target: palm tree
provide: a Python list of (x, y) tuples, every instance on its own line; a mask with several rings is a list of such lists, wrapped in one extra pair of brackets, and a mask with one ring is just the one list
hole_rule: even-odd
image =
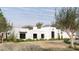
[(74, 38), (75, 40), (74, 35), (76, 37), (75, 33), (77, 33), (75, 32), (79, 30), (79, 20), (78, 16), (79, 18), (78, 12), (79, 14), (78, 10), (79, 10), (78, 8), (66, 7), (68, 8), (61, 8), (61, 9), (58, 13), (58, 15), (57, 13), (55, 19), (56, 17), (56, 26), (62, 30), (66, 31), (66, 32), (70, 38), (71, 40), (71, 47), (74, 48)]

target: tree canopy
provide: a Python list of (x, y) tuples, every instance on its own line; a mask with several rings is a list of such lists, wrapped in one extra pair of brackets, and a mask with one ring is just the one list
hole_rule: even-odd
[[(7, 21), (3, 15), (2, 12), (0, 12), (0, 32), (4, 32), (7, 31), (13, 27)], [(1, 11), (1, 10), (0, 10)]]
[(36, 27), (39, 29), (42, 27), (43, 23), (39, 22), (36, 24)]
[(71, 46), (74, 47), (74, 35), (76, 37), (75, 33), (77, 33), (75, 32), (79, 30), (79, 8), (71, 7), (67, 7), (65, 8), (61, 8), (61, 9), (58, 13), (57, 15), (56, 13), (56, 24), (57, 28), (60, 28), (62, 30), (66, 31), (66, 32), (69, 36), (71, 40)]
[(79, 8), (75, 8), (69, 7), (71, 8), (63, 8), (58, 12), (60, 13), (56, 15), (56, 23), (57, 27), (61, 28), (62, 29), (67, 30), (68, 29), (70, 31), (74, 32), (79, 29), (79, 20), (78, 16), (79, 18), (78, 12), (79, 14), (78, 9)]

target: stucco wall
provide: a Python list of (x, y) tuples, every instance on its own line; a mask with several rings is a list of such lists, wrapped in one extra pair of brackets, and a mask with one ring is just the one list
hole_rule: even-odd
[[(54, 38), (58, 38), (58, 34), (59, 32), (61, 38), (61, 30), (57, 29), (54, 27), (44, 27), (40, 29), (35, 28), (32, 30), (30, 30), (22, 28), (15, 28), (12, 30), (14, 33), (17, 39), (21, 39), (20, 38), (19, 34), (20, 36), (20, 32), (26, 32), (26, 38), (24, 39), (33, 39), (33, 34), (36, 33), (37, 35), (37, 39), (41, 39), (41, 34), (44, 34), (44, 39), (51, 39), (51, 33), (53, 30), (54, 34)], [(64, 39), (65, 38), (69, 38), (67, 34), (65, 34), (67, 33), (63, 31), (62, 35)]]

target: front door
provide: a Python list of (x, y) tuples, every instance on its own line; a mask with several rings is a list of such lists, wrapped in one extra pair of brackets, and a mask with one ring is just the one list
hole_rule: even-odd
[(54, 31), (52, 31), (51, 34), (51, 38), (54, 38)]

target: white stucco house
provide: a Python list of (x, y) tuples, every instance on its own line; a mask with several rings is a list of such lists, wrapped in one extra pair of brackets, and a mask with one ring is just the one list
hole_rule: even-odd
[(12, 33), (13, 31), (17, 39), (47, 39), (47, 40), (52, 38), (56, 38), (54, 39), (58, 38), (59, 34), (61, 38), (62, 35), (63, 37), (64, 38), (69, 38), (69, 37), (66, 33), (66, 31), (65, 33), (63, 30), (61, 35), (61, 30), (59, 29), (54, 28), (56, 27), (43, 27), (39, 29), (37, 27), (33, 27), (33, 28), (34, 29), (30, 30), (26, 28), (13, 28), (12, 31)]

